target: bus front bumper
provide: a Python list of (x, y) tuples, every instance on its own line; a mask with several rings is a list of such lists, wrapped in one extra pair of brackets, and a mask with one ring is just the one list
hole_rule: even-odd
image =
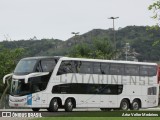
[(12, 107), (29, 107), (26, 102), (14, 102), (9, 100), (9, 106)]
[(10, 95), (9, 98), (9, 106), (12, 107), (28, 107), (28, 108), (32, 106), (29, 104), (28, 103), (27, 96), (19, 97), (15, 97)]

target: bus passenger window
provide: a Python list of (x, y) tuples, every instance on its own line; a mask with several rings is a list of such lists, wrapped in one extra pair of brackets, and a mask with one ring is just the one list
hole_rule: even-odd
[(93, 66), (92, 68), (93, 63), (91, 62), (83, 62), (82, 60), (79, 70), (80, 68), (79, 73), (89, 74), (93, 74)]
[(93, 74), (102, 74), (101, 71), (100, 67), (100, 63), (93, 63)]
[(118, 94), (121, 94), (123, 90), (123, 85), (118, 85)]
[(56, 63), (54, 59), (49, 59), (47, 60), (42, 60), (41, 63), (42, 68), (43, 72), (49, 72), (53, 71), (54, 66), (55, 68)]
[(53, 93), (60, 93), (60, 90), (58, 85), (54, 86), (53, 85), (52, 92)]
[(52, 93), (62, 93), (63, 94), (70, 93), (70, 85), (68, 84), (64, 84), (60, 85), (57, 85), (53, 86), (52, 91)]
[(130, 76), (138, 76), (139, 74), (139, 66), (137, 65), (128, 65), (130, 64), (127, 65), (126, 63), (125, 68), (125, 75)]
[(44, 72), (42, 70), (41, 61), (40, 61), (37, 66), (35, 72)]
[(148, 95), (156, 95), (157, 93), (157, 88), (155, 87), (151, 87), (149, 88), (148, 89)]
[(55, 60), (53, 59), (46, 59), (39, 61), (39, 62), (35, 70), (37, 72), (52, 72), (56, 64)]
[(70, 73), (76, 73), (76, 67), (74, 66), (76, 66), (75, 62), (69, 61), (62, 61), (58, 71), (57, 75), (60, 75)]
[(140, 75), (143, 76), (155, 76), (157, 73), (157, 67), (155, 66), (148, 66), (150, 65), (146, 66), (148, 65), (142, 65), (144, 66), (140, 66)]
[(124, 75), (124, 65), (122, 64), (111, 64), (110, 67), (110, 74), (113, 75)]
[(103, 74), (107, 74), (108, 76), (109, 72), (109, 65), (111, 64), (107, 63), (100, 63), (101, 69), (101, 73)]

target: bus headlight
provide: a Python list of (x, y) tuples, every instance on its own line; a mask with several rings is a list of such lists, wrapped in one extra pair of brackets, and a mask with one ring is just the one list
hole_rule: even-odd
[(11, 102), (22, 102), (26, 101), (26, 98), (22, 98), (24, 99), (18, 99), (16, 100), (10, 99)]

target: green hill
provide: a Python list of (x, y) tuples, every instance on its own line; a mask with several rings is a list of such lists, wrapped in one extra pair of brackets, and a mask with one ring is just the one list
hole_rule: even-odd
[[(111, 29), (104, 30), (100, 29), (94, 29), (84, 34), (77, 36), (75, 36), (65, 41), (60, 40), (56, 39), (50, 39), (32, 40), (28, 40), (10, 41), (6, 41), (0, 42), (0, 45), (6, 48), (12, 49), (15, 48), (23, 48), (25, 49), (24, 56), (22, 57), (35, 56), (50, 56), (55, 55), (62, 56), (67, 55), (69, 51), (74, 45), (82, 43), (91, 44), (93, 44), (94, 39), (98, 39), (100, 40), (104, 38), (106, 38), (112, 42), (113, 45), (113, 30)], [(160, 59), (160, 45), (158, 45), (152, 46), (155, 41), (160, 39), (160, 30), (147, 30), (147, 27), (143, 26), (127, 26), (129, 27), (122, 28), (118, 30), (116, 30), (116, 43), (117, 49), (120, 53), (120, 59), (125, 59), (125, 47), (126, 43), (129, 43), (130, 47), (128, 53), (129, 56), (134, 56), (140, 61), (159, 61)]]

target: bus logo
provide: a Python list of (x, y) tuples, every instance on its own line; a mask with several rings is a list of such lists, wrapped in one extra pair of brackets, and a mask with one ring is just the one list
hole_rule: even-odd
[(2, 112), (2, 117), (11, 117), (11, 112)]

